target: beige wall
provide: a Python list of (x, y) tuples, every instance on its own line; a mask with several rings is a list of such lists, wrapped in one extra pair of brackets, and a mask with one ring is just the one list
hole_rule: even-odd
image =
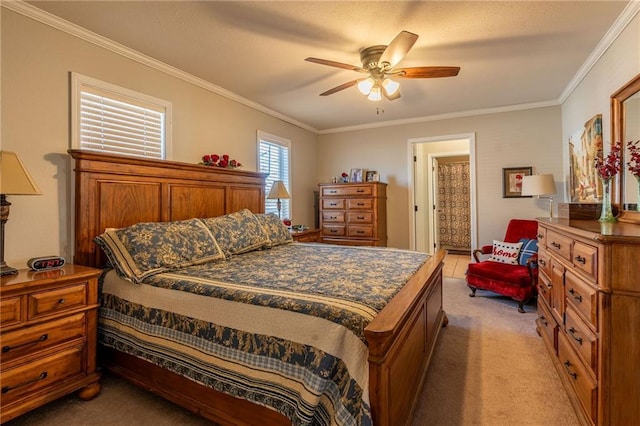
[(261, 130), (291, 140), (293, 216), (298, 223), (313, 223), (313, 192), (316, 188), (316, 135), (300, 128), (125, 57), (3, 8), (1, 18), (2, 149), (17, 152), (40, 187), (43, 196), (10, 196), (11, 214), (6, 226), (5, 257), (7, 263), (15, 267), (24, 267), (30, 257), (45, 255), (62, 255), (71, 261), (72, 249), (73, 217), (71, 183), (72, 166), (66, 151), (70, 146), (69, 105), (70, 71), (76, 72), (169, 101), (173, 104), (173, 160), (197, 164), (205, 153), (226, 153), (245, 164), (247, 170), (256, 170), (256, 131)]

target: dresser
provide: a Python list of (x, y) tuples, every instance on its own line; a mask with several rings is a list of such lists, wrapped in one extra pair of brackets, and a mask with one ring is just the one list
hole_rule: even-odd
[(325, 243), (348, 245), (375, 246), (387, 246), (386, 209), (386, 184), (379, 182), (365, 183), (319, 184), (320, 189), (319, 194), (321, 241)]
[(0, 355), (1, 411), (0, 422), (4, 422), (69, 393), (79, 390), (80, 399), (89, 400), (100, 392), (99, 375), (96, 371), (96, 361), (98, 288), (97, 279), (101, 271), (83, 266), (67, 265), (59, 269), (37, 272), (21, 269), (18, 274), (2, 276), (0, 287), (0, 304), (1, 310), (0, 335), (2, 350)]
[(573, 406), (581, 423), (587, 425), (636, 425), (640, 419), (640, 299), (640, 225), (624, 223), (600, 223), (593, 220), (539, 219), (538, 240), (539, 244), (538, 261), (539, 267), (537, 328), (556, 367)]

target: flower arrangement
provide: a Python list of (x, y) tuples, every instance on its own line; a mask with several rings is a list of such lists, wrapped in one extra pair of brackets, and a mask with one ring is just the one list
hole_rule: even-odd
[(346, 172), (342, 172), (341, 175), (341, 181), (344, 183), (348, 183), (349, 179), (348, 180), (349, 176)]
[(604, 158), (598, 157), (595, 160), (595, 167), (598, 174), (601, 179), (606, 180), (610, 180), (614, 176), (620, 171), (621, 165), (620, 153), (621, 151), (621, 146), (620, 142), (616, 142), (616, 143), (612, 145), (611, 149), (608, 155)]
[(213, 167), (230, 168), (237, 168), (242, 167), (242, 164), (234, 159), (230, 159), (229, 155), (225, 154), (221, 156), (214, 154), (204, 155), (202, 159), (204, 161), (200, 164)]
[(628, 169), (636, 178), (640, 179), (640, 140), (634, 142), (630, 141), (626, 144), (630, 154), (630, 158), (627, 163)]

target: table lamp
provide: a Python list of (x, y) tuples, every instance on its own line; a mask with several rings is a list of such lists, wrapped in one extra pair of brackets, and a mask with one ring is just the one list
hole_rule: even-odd
[(545, 198), (548, 196), (550, 204), (549, 205), (549, 215), (550, 219), (553, 218), (553, 212), (552, 207), (553, 199), (552, 195), (557, 193), (556, 187), (553, 174), (544, 174), (540, 175), (523, 176), (522, 185), (521, 196), (537, 196), (540, 198)]
[(2, 235), (0, 239), (0, 275), (17, 274), (17, 269), (7, 265), (4, 258), (5, 226), (8, 219), (11, 203), (7, 201), (6, 195), (42, 195), (38, 187), (20, 159), (15, 153), (6, 151), (0, 151), (0, 174), (1, 178), (0, 185), (0, 203), (1, 229)]
[(274, 181), (272, 185), (269, 193), (266, 199), (277, 199), (277, 203), (278, 215), (281, 219), (281, 199), (289, 199), (290, 196), (285, 185), (283, 181)]

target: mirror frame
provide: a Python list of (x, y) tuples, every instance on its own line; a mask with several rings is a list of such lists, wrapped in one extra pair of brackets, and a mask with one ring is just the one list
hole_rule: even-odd
[[(621, 157), (621, 163), (623, 170), (626, 165), (625, 152), (626, 154), (626, 141), (624, 140), (625, 122), (625, 112), (623, 106), (623, 102), (640, 91), (640, 74), (638, 74), (626, 84), (612, 95), (610, 104), (611, 110), (611, 123), (612, 143), (618, 141), (622, 144)], [(640, 212), (627, 210), (622, 210), (623, 205), (624, 183), (621, 172), (615, 182), (614, 193), (616, 197), (615, 202), (619, 204), (621, 211), (617, 221), (623, 222), (640, 223)]]

